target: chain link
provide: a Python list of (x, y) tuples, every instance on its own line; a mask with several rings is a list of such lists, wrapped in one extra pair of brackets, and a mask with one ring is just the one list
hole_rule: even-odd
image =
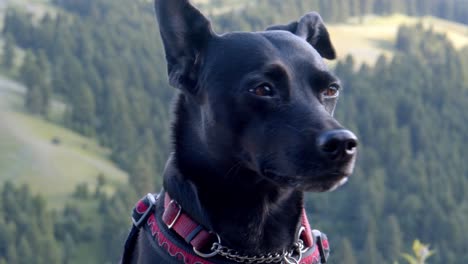
[[(299, 263), (302, 258), (302, 253), (304, 249), (304, 245), (303, 241), (299, 239), (290, 251), (286, 251), (274, 253), (262, 254), (253, 256), (243, 255), (236, 251), (227, 247), (223, 246), (219, 243), (213, 243), (211, 250), (219, 255), (224, 257), (227, 259), (240, 263), (254, 264), (261, 263), (283, 263), (285, 262), (289, 264)], [(298, 252), (298, 257), (294, 259), (293, 255)]]

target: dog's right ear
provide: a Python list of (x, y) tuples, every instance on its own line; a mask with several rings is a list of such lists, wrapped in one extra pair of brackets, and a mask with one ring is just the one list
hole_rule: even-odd
[(214, 37), (215, 35), (211, 27), (210, 21), (202, 15), (200, 11), (190, 4), (189, 0), (155, 0), (155, 6), (156, 16), (159, 24), (160, 32), (164, 45), (168, 68), (169, 81), (171, 85), (175, 87), (191, 93), (196, 93), (197, 79), (197, 72), (200, 54), (203, 50), (210, 38)]
[(288, 31), (304, 39), (315, 48), (322, 57), (329, 59), (336, 59), (336, 53), (334, 48), (331, 42), (329, 34), (321, 17), (317, 12), (311, 12), (301, 17), (300, 21), (295, 21), (290, 23), (286, 25), (276, 25), (268, 27), (266, 30), (281, 30)]

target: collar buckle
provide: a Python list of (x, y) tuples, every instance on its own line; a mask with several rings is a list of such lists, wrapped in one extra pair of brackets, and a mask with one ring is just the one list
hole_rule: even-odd
[(169, 219), (166, 217), (170, 217), (171, 220), (164, 221), (169, 229), (172, 229), (173, 227), (176, 223), (180, 216), (182, 211), (182, 207), (174, 200), (171, 200), (168, 205), (164, 213), (163, 219), (164, 218)]
[(144, 199), (144, 200), (139, 201), (140, 204), (148, 207), (143, 211), (145, 212), (138, 212), (137, 214), (133, 213), (132, 217), (132, 221), (135, 227), (140, 228), (148, 218), (153, 211), (156, 205), (156, 201), (158, 198), (158, 196), (155, 197), (152, 193), (148, 193)]

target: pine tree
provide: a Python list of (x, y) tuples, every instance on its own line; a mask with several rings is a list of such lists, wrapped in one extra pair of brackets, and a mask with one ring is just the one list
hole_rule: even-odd
[(44, 99), (39, 86), (35, 85), (31, 87), (28, 87), (26, 95), (25, 102), (26, 109), (30, 112), (34, 114), (39, 114), (43, 113), (44, 109), (42, 103)]
[(74, 253), (75, 251), (76, 245), (71, 235), (70, 234), (66, 234), (66, 235), (63, 248), (64, 248), (63, 259), (63, 264), (68, 264), (72, 262)]
[(393, 214), (387, 218), (386, 224), (387, 228), (384, 237), (387, 243), (381, 243), (384, 247), (383, 253), (385, 251), (385, 259), (390, 263), (397, 260), (402, 252), (403, 248), (403, 237), (398, 220)]
[(360, 5), (360, 15), (361, 17), (372, 13), (373, 12), (374, 0), (360, 0), (359, 7)]
[(146, 193), (151, 192), (155, 189), (154, 180), (154, 170), (153, 170), (150, 162), (142, 155), (138, 155), (136, 159), (132, 165), (130, 172), (130, 182), (134, 187), (137, 193), (143, 194)]
[(352, 16), (356, 17), (360, 15), (360, 0), (351, 0), (349, 1), (350, 9), (350, 16)]
[(5, 38), (5, 41), (3, 53), (3, 64), (7, 71), (11, 71), (13, 69), (15, 61), (16, 56), (15, 55), (15, 47), (13, 38), (11, 34), (7, 34)]
[(32, 248), (29, 243), (29, 242), (24, 235), (23, 237), (20, 238), (20, 240), (18, 248), (18, 252), (20, 252), (20, 254), (18, 257), (18, 263), (21, 264), (26, 264), (35, 263), (34, 253), (35, 249)]
[(405, 3), (401, 0), (391, 0), (393, 1), (388, 1), (388, 13), (392, 14), (395, 13), (401, 13), (406, 11), (405, 8)]
[(6, 256), (8, 249), (8, 243), (5, 243), (9, 238), (10, 237), (8, 233), (9, 232), (7, 227), (2, 216), (1, 218), (0, 216), (0, 256)]
[(29, 50), (26, 54), (21, 67), (20, 72), (20, 76), (19, 76), (22, 82), (28, 87), (32, 86), (40, 79), (39, 74), (40, 76), (40, 71), (35, 67), (37, 66), (36, 61), (35, 54), (30, 51)]
[(357, 264), (358, 264), (354, 250), (351, 243), (348, 238), (343, 238), (340, 245), (339, 250), (340, 248), (340, 255), (339, 253), (336, 257), (332, 255), (331, 255), (335, 261), (335, 263)]
[(8, 263), (18, 263), (19, 261), (18, 253), (17, 253), (15, 244), (14, 243), (10, 243), (7, 250), (6, 257)]
[(364, 249), (361, 258), (361, 262), (364, 263), (382, 263), (382, 258), (378, 250), (377, 244), (376, 233), (377, 235), (375, 222), (372, 218), (370, 221), (367, 236), (364, 245)]
[(28, 52), (25, 58), (22, 66), (20, 70), (20, 76), (21, 80), (27, 88), (25, 99), (25, 106), (28, 111), (32, 113), (42, 115), (47, 114), (49, 103), (51, 91), (47, 83), (47, 79), (46, 72), (43, 73), (41, 67), (45, 67), (46, 62), (41, 58), (40, 64), (32, 52)]
[(76, 87), (72, 92), (74, 94), (73, 98), (72, 119), (73, 126), (77, 127), (78, 131), (86, 135), (90, 136), (94, 135), (95, 119), (96, 121), (95, 113), (96, 105), (95, 101), (94, 96), (90, 87), (86, 83), (82, 83), (82, 84)]

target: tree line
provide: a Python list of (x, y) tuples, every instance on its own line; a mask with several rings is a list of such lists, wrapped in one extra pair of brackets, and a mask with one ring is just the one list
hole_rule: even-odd
[[(238, 10), (234, 10), (220, 16), (215, 16), (215, 28), (223, 32), (231, 30), (262, 30), (268, 25), (280, 23), (284, 23), (288, 20), (295, 20), (306, 12), (313, 10), (319, 12), (326, 22), (346, 22), (349, 18), (354, 17), (362, 18), (363, 16), (371, 14), (384, 15), (389, 15), (395, 13), (400, 13), (412, 16), (424, 16), (429, 15), (468, 24), (468, 6), (465, 0), (362, 0), (290, 0), (286, 1), (278, 0), (259, 0), (247, 4), (248, 8)], [(208, 6), (206, 9), (211, 10)]]

